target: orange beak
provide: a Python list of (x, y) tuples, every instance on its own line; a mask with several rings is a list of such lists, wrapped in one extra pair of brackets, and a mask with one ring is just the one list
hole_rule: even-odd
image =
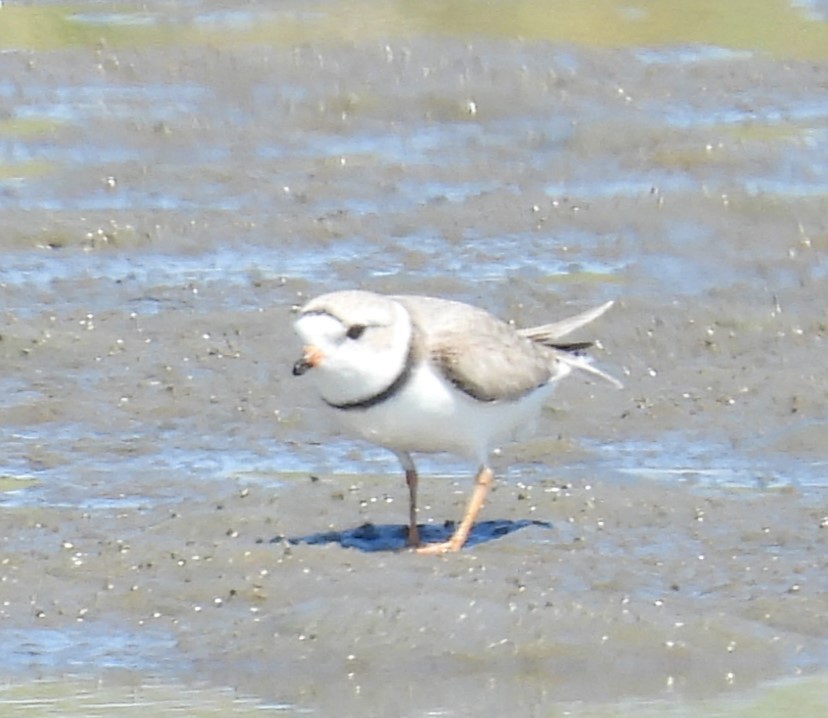
[(303, 356), (294, 364), (292, 372), (294, 376), (300, 376), (310, 369), (318, 365), (322, 360), (322, 353), (317, 347), (309, 345), (304, 347)]

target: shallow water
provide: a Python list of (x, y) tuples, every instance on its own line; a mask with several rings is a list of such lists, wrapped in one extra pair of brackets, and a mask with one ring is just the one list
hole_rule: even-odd
[[(825, 374), (828, 152), (828, 8), (820, 2), (685, 3), (471, 3), (322, 2), (273, 8), (204, 1), (181, 6), (5, 5), (0, 9), (0, 422), (0, 642), (0, 713), (126, 715), (140, 709), (189, 714), (486, 715), (777, 715), (778, 704), (799, 704), (801, 715), (823, 715), (828, 621)], [(350, 286), (435, 294), (473, 302), (518, 323), (535, 324), (613, 298), (618, 305), (592, 329), (601, 340), (596, 360), (626, 382), (623, 392), (575, 380), (562, 387), (534, 439), (497, 453), (498, 484), (472, 545), (458, 556), (431, 560), (392, 551), (407, 508), (398, 466), (387, 452), (331, 434), (332, 423), (289, 371), (297, 350), (290, 329), (290, 308), (317, 292)], [(435, 536), (458, 517), (470, 483), (470, 467), (452, 457), (422, 457), (424, 523)]]

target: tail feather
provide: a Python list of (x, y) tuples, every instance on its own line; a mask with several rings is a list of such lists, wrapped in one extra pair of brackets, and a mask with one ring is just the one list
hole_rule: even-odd
[(555, 341), (569, 334), (579, 328), (593, 321), (605, 313), (615, 302), (609, 301), (604, 304), (569, 318), (543, 325), (528, 328), (520, 329), (519, 333), (533, 341), (550, 346), (554, 345)]
[(599, 306), (569, 318), (543, 325), (518, 330), (520, 334), (535, 342), (560, 351), (559, 358), (571, 367), (596, 376), (608, 382), (617, 388), (623, 388), (622, 383), (607, 373), (593, 366), (590, 358), (584, 354), (585, 350), (592, 346), (593, 342), (559, 342), (558, 340), (603, 315), (615, 302), (609, 301)]
[(576, 355), (582, 355), (584, 351), (588, 349), (594, 345), (594, 342), (588, 341), (583, 342), (553, 343), (543, 344), (554, 349)]
[(570, 366), (602, 379), (619, 389), (623, 389), (623, 384), (614, 377), (592, 365), (590, 357), (567, 354), (562, 354), (558, 357), (564, 362)]

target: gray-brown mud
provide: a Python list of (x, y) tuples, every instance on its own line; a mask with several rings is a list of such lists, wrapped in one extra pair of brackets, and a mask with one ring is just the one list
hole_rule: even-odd
[[(512, 33), (478, 33), (402, 3), (386, 16), (332, 28), (352, 4), (326, 2), (276, 11), (204, 4), (139, 11), (3, 7), (26, 40), (0, 54), (0, 667), (10, 716), (21, 702), (52, 701), (61, 714), (97, 715), (94, 704), (148, 705), (161, 714), (184, 689), (192, 714), (292, 714), (393, 716), (620, 715), (636, 699), (709, 715), (709, 700), (751, 699), (765, 684), (805, 676), (818, 683), (794, 683), (786, 701), (805, 715), (823, 715), (828, 647), (828, 510), (826, 473), (828, 290), (828, 63), (825, 57), (686, 44), (671, 37), (605, 49)], [(562, 387), (532, 440), (497, 455), (498, 483), (467, 550), (441, 559), (395, 551), (406, 515), (406, 491), (392, 455), (338, 436), (304, 382), (289, 376), (297, 352), (289, 309), (315, 293), (354, 285), (381, 291), (430, 293), (472, 302), (520, 323), (540, 323), (613, 297), (618, 304), (584, 336), (600, 338), (596, 361), (626, 382), (623, 391), (573, 378)], [(436, 535), (462, 512), (473, 468), (447, 456), (422, 459), (422, 519)]]

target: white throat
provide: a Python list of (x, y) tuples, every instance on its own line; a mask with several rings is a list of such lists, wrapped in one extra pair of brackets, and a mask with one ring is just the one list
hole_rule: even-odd
[(306, 343), (320, 349), (322, 359), (309, 374), (316, 383), (321, 396), (326, 403), (336, 406), (367, 402), (393, 388), (410, 369), (410, 355), (413, 330), (410, 318), (402, 306), (395, 302), (393, 320), (388, 325), (368, 326), (363, 337), (355, 341), (344, 336), (342, 323), (330, 316), (309, 314), (296, 322), (296, 329)]

